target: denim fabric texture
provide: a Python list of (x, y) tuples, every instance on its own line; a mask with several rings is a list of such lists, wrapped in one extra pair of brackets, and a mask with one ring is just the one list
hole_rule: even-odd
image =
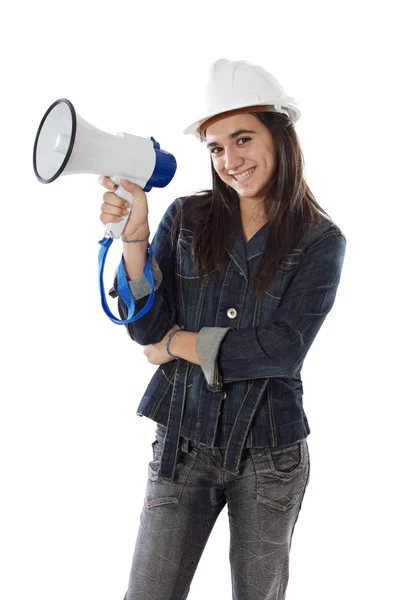
[[(181, 437), (191, 440), (201, 448), (223, 449), (221, 463), (226, 476), (238, 474), (244, 449), (268, 447), (273, 450), (305, 439), (311, 433), (303, 407), (303, 391), (301, 372), (305, 357), (335, 300), (345, 255), (346, 241), (344, 234), (332, 221), (323, 216), (320, 225), (305, 228), (291, 252), (280, 265), (276, 274), (259, 302), (249, 293), (259, 258), (267, 242), (268, 228), (267, 223), (245, 244), (240, 222), (237, 235), (227, 250), (228, 260), (220, 280), (211, 280), (208, 276), (198, 277), (195, 273), (192, 254), (192, 237), (195, 224), (195, 202), (180, 198), (171, 204), (163, 216), (152, 242), (153, 252), (162, 275), (151, 310), (141, 319), (126, 326), (131, 339), (144, 346), (160, 341), (175, 322), (185, 330), (199, 333), (198, 356), (202, 355), (203, 367), (180, 359), (161, 365), (154, 374), (138, 407), (137, 414), (152, 419), (165, 427), (167, 431), (162, 449), (158, 476), (166, 482), (174, 479), (178, 473), (178, 446)], [(182, 204), (178, 241), (173, 247), (170, 240), (170, 230), (178, 204)], [(121, 317), (126, 318), (126, 307), (119, 297), (118, 307)], [(146, 304), (147, 296), (136, 301), (137, 312)], [(117, 296), (117, 283), (116, 279), (110, 295)], [(212, 330), (217, 341), (212, 348)]]
[[(203, 448), (184, 438), (180, 439), (175, 477), (172, 481), (159, 478), (159, 468), (166, 432), (157, 428), (153, 444), (153, 459), (148, 466), (148, 478), (127, 591), (124, 600), (183, 600), (187, 598), (193, 577), (210, 534), (219, 514), (227, 503), (230, 534), (230, 560), (233, 600), (284, 600), (289, 575), (289, 554), (294, 530), (309, 479), (310, 465), (307, 441), (303, 440), (290, 445), (272, 449), (268, 447), (243, 450), (238, 473), (225, 472), (222, 465), (225, 449)], [(218, 590), (209, 600), (228, 597), (225, 592), (221, 597)]]

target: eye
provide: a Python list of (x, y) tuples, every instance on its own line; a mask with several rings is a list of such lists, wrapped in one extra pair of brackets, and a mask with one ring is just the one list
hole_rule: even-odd
[(218, 154), (218, 151), (220, 151), (223, 149), (219, 147), (214, 147), (216, 148), (212, 148), (210, 152), (212, 153), (210, 154)]
[(251, 138), (247, 137), (243, 137), (238, 139), (238, 145), (242, 145), (246, 142), (251, 140)]

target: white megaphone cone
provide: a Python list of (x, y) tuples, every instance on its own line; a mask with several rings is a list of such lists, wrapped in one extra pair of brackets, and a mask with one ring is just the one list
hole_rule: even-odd
[[(161, 149), (158, 143), (152, 138), (144, 138), (125, 133), (109, 134), (93, 126), (80, 117), (69, 100), (62, 98), (53, 103), (46, 112), (39, 126), (34, 145), (33, 158), (34, 171), (40, 183), (51, 183), (60, 176), (81, 173), (107, 175), (119, 186), (115, 194), (132, 203), (132, 195), (120, 185), (120, 178), (125, 179), (140, 186), (146, 192), (155, 187), (165, 187), (172, 179), (176, 170), (176, 161), (173, 155)], [(122, 233), (129, 215), (126, 215), (119, 223), (106, 223), (106, 234), (117, 239)]]

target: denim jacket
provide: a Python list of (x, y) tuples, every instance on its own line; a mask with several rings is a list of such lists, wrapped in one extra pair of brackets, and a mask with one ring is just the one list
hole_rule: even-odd
[[(178, 359), (160, 366), (152, 377), (137, 410), (137, 414), (155, 420), (167, 430), (158, 476), (164, 479), (174, 479), (178, 468), (177, 459), (180, 436), (190, 439), (200, 445), (225, 448), (223, 469), (237, 474), (243, 448), (264, 446), (277, 447), (304, 439), (310, 432), (302, 401), (303, 392), (301, 371), (305, 357), (335, 300), (345, 255), (346, 239), (341, 230), (324, 216), (320, 225), (307, 227), (286, 260), (281, 263), (275, 276), (259, 302), (249, 293), (259, 258), (267, 242), (268, 228), (267, 223), (245, 244), (240, 223), (233, 245), (227, 250), (228, 260), (220, 281), (197, 276), (194, 270), (191, 244), (195, 221), (195, 212), (192, 205), (180, 198), (174, 201), (165, 212), (152, 242), (154, 257), (151, 264), (156, 290), (154, 304), (144, 317), (126, 326), (130, 337), (139, 344), (145, 345), (159, 342), (175, 322), (185, 330), (199, 333), (196, 348), (201, 365)], [(151, 288), (145, 276), (129, 283), (138, 311), (145, 305)], [(177, 243), (173, 247), (170, 241), (170, 228), (180, 202), (182, 206)], [(126, 306), (119, 297), (118, 305), (121, 318), (127, 318)], [(110, 295), (117, 297), (117, 279)]]

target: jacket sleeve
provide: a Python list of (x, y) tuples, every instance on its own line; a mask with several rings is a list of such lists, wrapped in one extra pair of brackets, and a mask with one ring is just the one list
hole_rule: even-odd
[[(174, 292), (175, 251), (170, 239), (170, 231), (181, 199), (177, 199), (169, 207), (162, 218), (152, 242), (152, 249), (154, 258), (151, 262), (151, 269), (155, 284), (155, 298), (152, 307), (143, 317), (132, 323), (125, 325), (131, 338), (141, 345), (153, 344), (161, 340), (170, 328), (176, 321), (176, 306)], [(151, 286), (144, 275), (139, 279), (130, 281), (129, 286), (135, 300), (137, 314), (145, 305), (151, 290)], [(118, 295), (117, 278), (115, 278), (114, 285), (109, 294), (113, 297), (118, 297), (118, 310), (122, 319), (127, 319), (127, 307)]]
[[(152, 287), (144, 274), (138, 279), (128, 281), (129, 288), (134, 299), (136, 301), (148, 296), (151, 291)], [(159, 288), (163, 278), (163, 276), (158, 264), (154, 256), (153, 255), (150, 265), (152, 274), (154, 281), (154, 285), (156, 291)], [(117, 277), (117, 271), (116, 269), (115, 277)], [(112, 294), (110, 289), (110, 295), (116, 296)]]
[[(296, 274), (276, 311), (272, 324), (266, 327), (234, 329), (226, 328), (202, 328), (198, 335), (196, 347), (204, 374), (209, 385), (215, 385), (215, 380), (220, 374), (224, 383), (247, 379), (278, 377), (290, 377), (301, 369), (303, 361), (327, 315), (333, 307), (340, 278), (345, 255), (346, 241), (344, 236), (334, 231), (325, 235), (315, 242), (307, 251)], [(209, 348), (212, 348), (212, 357), (215, 361), (213, 369), (209, 369)]]

